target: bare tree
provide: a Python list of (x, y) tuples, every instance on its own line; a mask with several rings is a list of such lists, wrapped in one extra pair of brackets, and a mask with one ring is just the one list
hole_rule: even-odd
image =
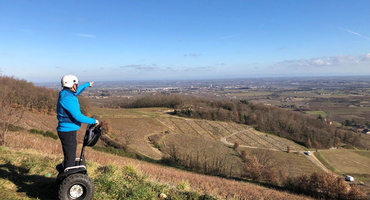
[(236, 151), (238, 149), (239, 145), (239, 143), (237, 142), (235, 142), (233, 147)]
[(17, 97), (17, 93), (11, 88), (6, 86), (7, 85), (2, 85), (2, 87), (0, 87), (0, 94), (1, 92), (0, 99), (0, 146), (1, 146), (5, 145), (6, 137), (5, 139), (10, 124), (14, 124), (18, 122), (22, 118), (24, 111), (22, 107), (19, 103), (18, 104), (19, 100)]
[(20, 108), (9, 106), (5, 106), (7, 107), (1, 107), (0, 110), (0, 146), (1, 146), (5, 145), (6, 137), (6, 133), (8, 132), (10, 124), (14, 124), (20, 121), (23, 115), (23, 110), (19, 109)]
[(274, 158), (268, 151), (264, 151), (258, 150), (260, 151), (254, 151), (251, 153), (247, 153), (246, 151), (242, 151), (241, 153), (241, 157), (242, 159), (245, 163), (244, 172), (244, 176), (251, 179), (255, 181), (268, 182), (272, 183), (277, 184), (279, 180), (283, 174), (279, 171), (275, 169), (276, 163)]

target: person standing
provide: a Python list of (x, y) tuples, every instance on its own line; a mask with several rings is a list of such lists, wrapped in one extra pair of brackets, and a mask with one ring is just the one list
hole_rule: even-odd
[(88, 117), (82, 114), (80, 109), (80, 105), (77, 96), (81, 94), (87, 87), (92, 87), (94, 82), (88, 82), (78, 86), (78, 78), (73, 75), (64, 75), (61, 80), (61, 85), (63, 89), (59, 92), (59, 96), (57, 104), (57, 115), (58, 123), (57, 130), (62, 146), (64, 158), (63, 162), (56, 167), (59, 172), (63, 172), (65, 168), (74, 166), (76, 157), (77, 140), (76, 136), (77, 132), (80, 128), (82, 123), (90, 124), (94, 124), (98, 125), (99, 121), (96, 119)]

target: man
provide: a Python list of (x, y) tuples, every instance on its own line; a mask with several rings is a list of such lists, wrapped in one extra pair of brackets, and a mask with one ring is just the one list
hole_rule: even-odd
[(57, 165), (57, 170), (62, 173), (64, 169), (75, 165), (76, 151), (77, 144), (76, 133), (81, 128), (81, 123), (92, 124), (99, 124), (99, 121), (93, 118), (87, 117), (81, 113), (79, 102), (77, 96), (83, 92), (87, 87), (92, 87), (94, 82), (88, 82), (78, 87), (78, 78), (73, 75), (64, 75), (61, 80), (61, 86), (64, 88), (60, 91), (57, 106), (57, 113), (58, 125), (57, 127), (58, 135), (61, 141), (64, 156), (64, 160), (61, 164)]

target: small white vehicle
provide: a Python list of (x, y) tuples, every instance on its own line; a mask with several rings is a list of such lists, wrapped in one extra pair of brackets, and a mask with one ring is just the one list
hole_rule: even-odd
[(308, 156), (312, 155), (311, 154), (311, 152), (309, 151), (305, 151), (304, 154)]
[(348, 175), (345, 177), (345, 181), (352, 182), (354, 182), (354, 177)]

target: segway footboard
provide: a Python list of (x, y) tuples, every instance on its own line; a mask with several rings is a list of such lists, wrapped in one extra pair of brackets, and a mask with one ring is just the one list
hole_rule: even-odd
[(60, 182), (64, 180), (67, 176), (74, 174), (87, 174), (87, 171), (86, 166), (82, 165), (78, 166), (76, 166), (70, 167), (65, 169), (64, 172), (60, 173), (57, 177), (57, 180)]

